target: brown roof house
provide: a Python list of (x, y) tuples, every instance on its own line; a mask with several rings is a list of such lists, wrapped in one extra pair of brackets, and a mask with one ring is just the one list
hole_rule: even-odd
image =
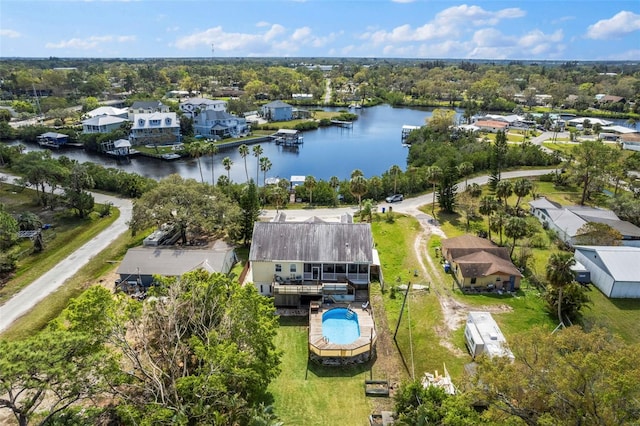
[(513, 291), (519, 288), (522, 275), (518, 269), (511, 261), (508, 249), (494, 244), (489, 240), (471, 235), (465, 235), (451, 238), (442, 241), (442, 255), (449, 262), (451, 270), (460, 287), (464, 290), (496, 290)]

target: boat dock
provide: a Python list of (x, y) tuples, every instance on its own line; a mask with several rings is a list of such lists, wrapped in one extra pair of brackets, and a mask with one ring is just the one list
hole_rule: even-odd
[(303, 137), (302, 133), (298, 130), (290, 129), (280, 129), (271, 136), (277, 145), (288, 146), (295, 146), (299, 145), (303, 143)]
[(331, 124), (336, 125), (340, 127), (351, 128), (353, 127), (353, 123), (354, 122), (350, 121), (331, 120), (330, 119)]
[(404, 145), (409, 145), (407, 142), (409, 136), (412, 131), (417, 130), (421, 128), (421, 126), (405, 125), (403, 125), (402, 128), (401, 139), (401, 143)]

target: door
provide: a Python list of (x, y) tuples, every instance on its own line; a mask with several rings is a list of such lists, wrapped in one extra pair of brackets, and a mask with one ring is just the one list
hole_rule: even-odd
[(509, 283), (509, 291), (514, 291), (515, 281), (515, 276), (510, 276)]
[(312, 280), (318, 281), (320, 278), (320, 268), (318, 267), (312, 267)]

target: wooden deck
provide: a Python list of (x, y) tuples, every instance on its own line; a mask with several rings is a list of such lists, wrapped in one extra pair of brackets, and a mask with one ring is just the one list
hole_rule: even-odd
[(317, 310), (311, 311), (309, 315), (309, 340), (310, 350), (320, 356), (343, 357), (351, 357), (371, 350), (377, 339), (373, 314), (371, 309), (362, 309), (361, 305), (357, 303), (357, 307), (350, 307), (357, 314), (360, 331), (360, 337), (348, 344), (340, 344), (332, 343), (324, 339), (322, 328), (322, 318), (324, 313), (333, 308), (340, 307), (346, 307), (348, 305), (336, 304), (331, 306), (323, 305)]

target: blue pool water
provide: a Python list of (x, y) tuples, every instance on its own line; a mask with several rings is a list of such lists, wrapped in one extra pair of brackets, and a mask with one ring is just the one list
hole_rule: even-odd
[(360, 332), (357, 314), (354, 312), (346, 308), (335, 308), (328, 311), (323, 314), (322, 325), (323, 336), (331, 343), (338, 344), (348, 344), (354, 341), (360, 336)]

